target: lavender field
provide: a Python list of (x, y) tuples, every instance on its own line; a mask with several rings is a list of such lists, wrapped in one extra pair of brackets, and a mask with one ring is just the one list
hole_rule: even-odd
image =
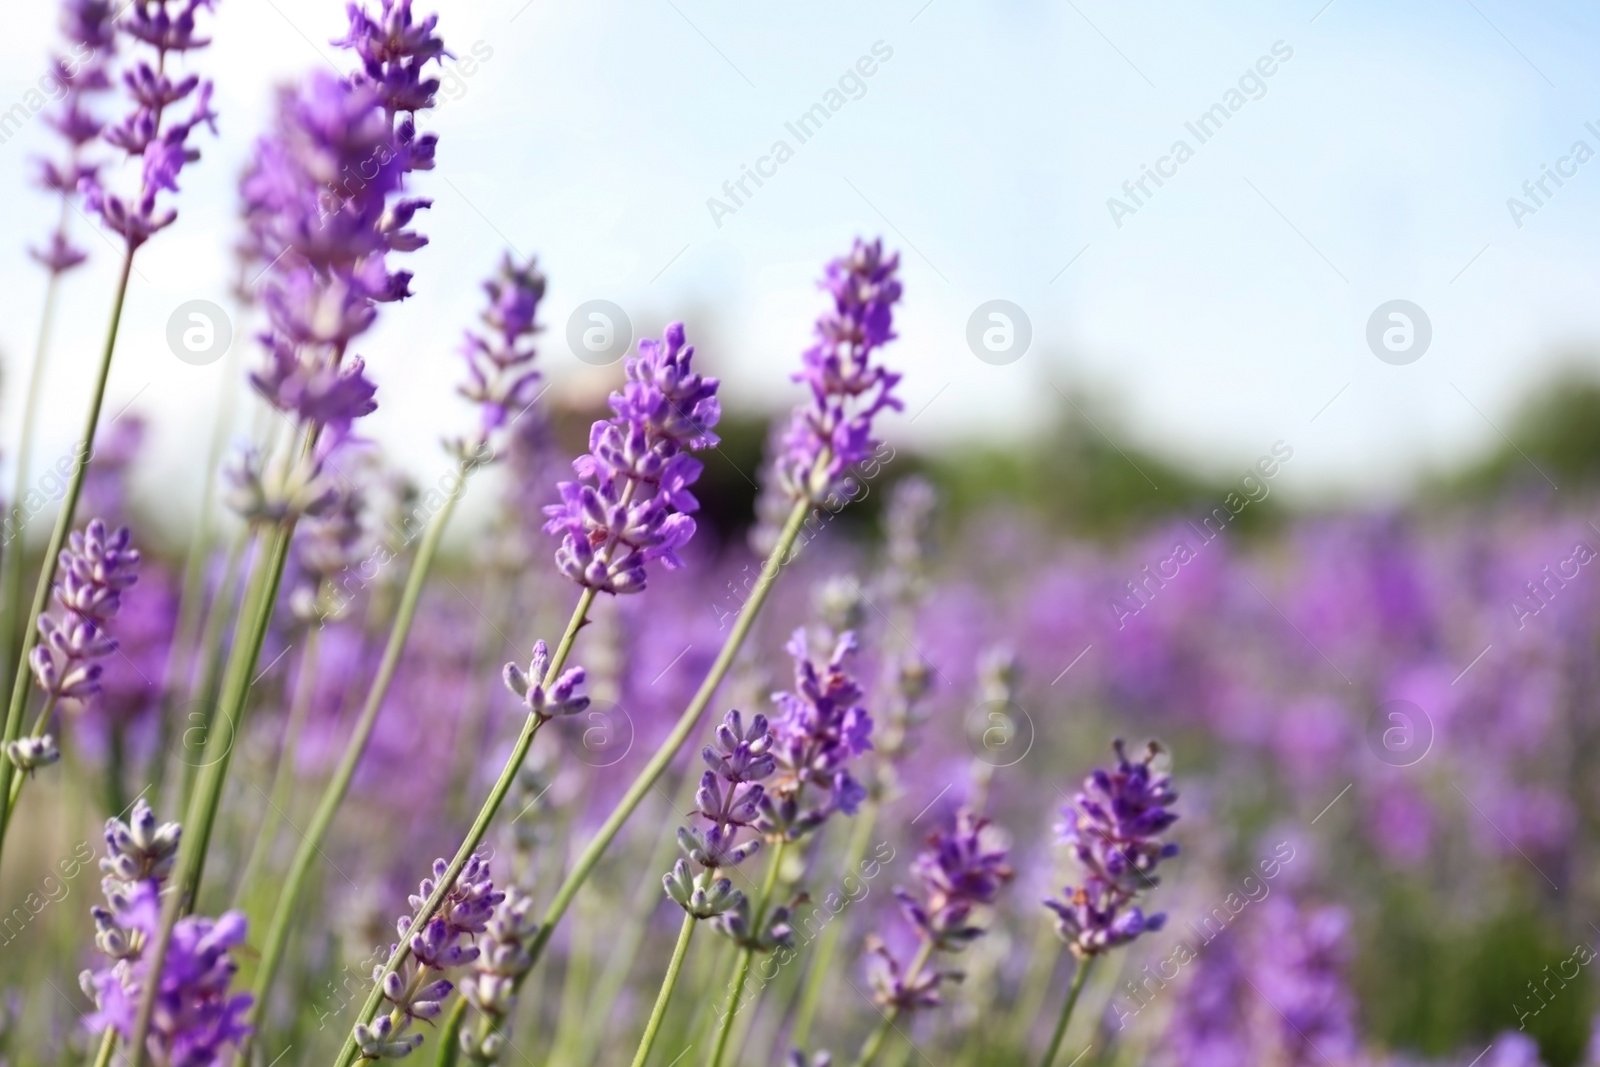
[[(719, 308), (693, 307), (619, 343), (601, 300), (557, 317), (537, 233), (475, 244), (474, 308), (452, 353), (405, 342), (449, 311), (450, 274), (425, 257), (434, 197), (451, 188), (451, 143), (431, 122), (463, 55), (492, 56), (412, 0), (363, 0), (299, 78), (268, 87), (226, 226), (190, 222), (185, 199), (222, 123), (217, 0), (52, 0), (60, 25), (39, 101), (31, 245), (43, 306), (7, 303), (37, 352), (4, 382), (22, 417), (3, 434), (9, 475), (0, 568), (0, 1066), (265, 1067), (404, 1059), (435, 1064), (854, 1067), (1563, 1067), (1600, 1064), (1600, 1005), (1592, 967), (1600, 939), (1600, 579), (1600, 390), (1580, 374), (1545, 389), (1483, 456), (1455, 458), (1390, 500), (1291, 495), (1327, 405), (1235, 469), (1172, 460), (1085, 392), (1056, 390), (1047, 428), (1022, 440), (928, 442), (911, 427), (947, 388), (927, 383), (913, 297), (927, 260), (885, 216), (834, 233), (793, 298), (815, 321), (781, 352), (785, 410), (724, 386)], [(210, 445), (184, 456), (184, 487), (150, 459), (158, 420), (109, 385), (130, 348), (226, 371), (220, 396), (193, 403)], [(155, 286), (139, 270), (180, 240), (228, 249), (231, 296), (178, 303), (159, 337), (137, 325)], [(375, 413), (426, 366), (449, 365), (455, 392), (428, 400), (445, 430), (429, 466), (412, 465)], [(967, 337), (988, 371), (1019, 361), (1017, 305), (994, 299)], [(91, 376), (62, 376), (59, 335), (110, 308)], [(66, 453), (41, 383), (69, 378), (76, 430)], [(1371, 351), (1396, 368), (1416, 338), (1404, 309)]]

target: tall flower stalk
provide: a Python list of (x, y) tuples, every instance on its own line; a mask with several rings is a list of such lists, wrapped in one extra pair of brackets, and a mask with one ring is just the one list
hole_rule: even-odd
[[(433, 34), (434, 18), (413, 22), (409, 0), (384, 0), (378, 20), (352, 5), (349, 45), (362, 60), (359, 72), (346, 80), (319, 73), (280, 95), (274, 132), (259, 142), (243, 183), (249, 254), (266, 265), (263, 301), (272, 327), (262, 338), (268, 359), (250, 379), (257, 392), (295, 425), (286, 453), (267, 460), (248, 452), (231, 472), (233, 506), (259, 530), (263, 550), (247, 590), (224, 675), (217, 715), (229, 725), (224, 743), (208, 733), (178, 866), (177, 891), (167, 901), (154, 951), (158, 964), (170, 942), (171, 932), (197, 892), (220, 799), (279, 588), (294, 528), (302, 515), (325, 513), (337, 503), (338, 491), (324, 467), (329, 453), (348, 432), (353, 421), (375, 410), (375, 390), (359, 357), (345, 359), (353, 342), (371, 328), (381, 304), (409, 297), (411, 274), (388, 269), (387, 254), (416, 250), (427, 240), (407, 227), (428, 201), (401, 196), (408, 173), (433, 167), (434, 139), (417, 135), (410, 111), (427, 106), (438, 83), (423, 76), (426, 62), (440, 60), (444, 48)], [(140, 1006), (132, 1066), (139, 1067), (155, 1004), (148, 992)]]
[[(676, 553), (695, 532), (690, 512), (699, 506), (689, 489), (702, 467), (689, 453), (716, 444), (713, 428), (720, 417), (716, 381), (692, 371), (693, 346), (687, 345), (682, 323), (671, 323), (662, 341), (641, 340), (638, 356), (625, 363), (626, 386), (609, 397), (613, 417), (594, 423), (590, 437), (591, 451), (572, 463), (579, 480), (560, 483), (561, 502), (547, 507), (547, 530), (562, 537), (555, 559), (559, 570), (583, 590), (554, 654), (537, 653), (527, 676), (509, 666), (506, 682), (523, 697), (528, 709), (524, 725), (498, 778), (461, 843), (445, 877), (454, 877), (477, 847), (515, 781), (537, 732), (552, 715), (543, 702), (547, 693), (559, 693), (566, 676), (560, 674), (597, 594), (640, 594), (647, 586), (649, 564), (658, 561), (668, 568), (681, 565)], [(404, 964), (410, 949), (402, 942), (377, 974), (379, 985)], [(416, 923), (425, 923), (441, 904), (437, 893), (417, 911)], [(369, 1022), (378, 1006), (377, 988), (364, 1004), (357, 1026)], [(536, 959), (548, 936), (548, 919), (530, 945), (530, 957)], [(338, 1062), (347, 1064), (361, 1051), (353, 1040), (345, 1045)]]
[[(176, 79), (167, 71), (174, 58), (210, 43), (196, 34), (196, 14), (214, 7), (214, 0), (134, 0), (116, 24), (116, 32), (149, 50), (147, 57), (130, 64), (122, 73), (122, 85), (134, 107), (121, 120), (100, 130), (101, 139), (141, 163), (135, 194), (126, 197), (111, 190), (100, 171), (75, 172), (86, 205), (110, 229), (124, 237), (124, 255), (113, 298), (111, 320), (91, 390), (89, 406), (76, 459), (47, 549), (25, 627), (1, 741), (8, 745), (20, 735), (30, 689), (30, 673), (26, 668), (36, 641), (36, 627), (55, 577), (57, 559), (71, 525), (95, 439), (135, 254), (146, 241), (176, 220), (176, 210), (164, 203), (163, 194), (177, 191), (180, 171), (200, 154), (188, 141), (196, 126), (214, 127), (215, 113), (210, 109), (211, 83), (193, 74)], [(9, 761), (0, 763), (0, 849), (8, 820), (14, 769)], [(167, 110), (187, 100), (193, 103), (186, 118), (171, 122)], [(103, 33), (103, 23), (92, 32)]]
[(950, 830), (936, 832), (914, 862), (913, 871), (921, 886), (920, 897), (897, 887), (896, 896), (919, 941), (910, 963), (902, 966), (880, 937), (869, 937), (868, 948), (881, 962), (873, 977), (874, 999), (882, 1015), (857, 1056), (856, 1067), (867, 1067), (874, 1060), (896, 1018), (942, 1004), (941, 984), (961, 979), (960, 973), (931, 967), (936, 953), (957, 954), (986, 932), (977, 921), (979, 910), (994, 905), (1003, 886), (1013, 878), (1004, 838), (991, 823), (963, 807)]
[(1178, 846), (1161, 838), (1179, 817), (1171, 808), (1177, 798), (1168, 774), (1152, 767), (1161, 747), (1151, 741), (1142, 759), (1130, 762), (1121, 739), (1113, 743), (1117, 761), (1113, 769), (1095, 769), (1064, 813), (1058, 830), (1084, 871), (1082, 884), (1066, 887), (1062, 898), (1046, 900), (1044, 905), (1056, 914), (1056, 931), (1077, 959), (1077, 967), (1040, 1067), (1052, 1067), (1091, 965), (1105, 952), (1165, 925), (1165, 914), (1146, 914), (1134, 901), (1158, 882), (1154, 871), (1163, 860), (1178, 854)]
[(506, 431), (535, 401), (531, 391), (540, 376), (532, 365), (536, 355), (530, 341), (537, 330), (536, 318), (546, 281), (531, 264), (519, 268), (508, 257), (497, 276), (484, 284), (490, 301), (483, 317), (485, 332), (468, 332), (463, 351), (468, 363), (469, 380), (461, 392), (480, 406), (481, 424), (475, 436), (452, 445), (458, 461), (456, 486), (430, 521), (411, 566), (377, 671), (367, 691), (363, 706), (340, 759), (297, 846), (275, 904), (255, 981), (256, 1013), (263, 1011), (281, 962), (310, 870), (322, 857), (322, 845), (365, 752), (406, 646), (426, 579), (450, 519), (469, 477), (480, 465), (493, 459)]

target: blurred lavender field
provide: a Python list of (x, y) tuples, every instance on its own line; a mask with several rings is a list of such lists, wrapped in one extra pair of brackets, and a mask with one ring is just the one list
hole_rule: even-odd
[[(1493, 1067), (1600, 1065), (1600, 1007), (1590, 966), (1600, 934), (1600, 753), (1599, 386), (1578, 375), (1529, 401), (1493, 455), (1429, 476), (1402, 505), (1287, 502), (1279, 490), (1300, 453), (1285, 437), (1224, 478), (1142, 448), (1106, 406), (1068, 393), (1047, 430), (1025, 444), (908, 446), (906, 278), (892, 239), (843, 232), (818, 272), (813, 330), (793, 339), (793, 409), (775, 412), (727, 396), (694, 341), (716, 334), (715, 309), (624, 346), (589, 346), (610, 395), (547, 389), (546, 278), (537, 259), (485, 253), (482, 311), (462, 328), (456, 422), (433, 472), (411, 471), (362, 429), (405, 364), (368, 332), (429, 289), (400, 259), (421, 248), (439, 137), (427, 128), (447, 47), (439, 21), (403, 0), (351, 4), (340, 69), (284, 86), (239, 183), (238, 290), (229, 310), (198, 300), (167, 341), (186, 363), (244, 352), (209, 420), (215, 445), (192, 461), (204, 502), (190, 524), (139, 482), (151, 428), (137, 406), (102, 406), (137, 253), (182, 223), (174, 206), (216, 118), (206, 68), (213, 0), (66, 0), (48, 120), (58, 142), (39, 179), (63, 209), (35, 254), (49, 280), (0, 554), (0, 662), (9, 692), (0, 760), (0, 1065), (94, 1064), (643, 1064)], [(36, 380), (47, 371), (58, 281), (109, 245), (123, 269), (82, 439), (59, 461), (36, 453)]]

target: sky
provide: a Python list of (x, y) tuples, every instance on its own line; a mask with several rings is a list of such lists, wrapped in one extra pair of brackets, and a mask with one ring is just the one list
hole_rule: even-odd
[[(589, 300), (623, 308), (636, 339), (682, 318), (706, 365), (725, 379), (725, 406), (782, 408), (798, 398), (789, 378), (821, 306), (816, 277), (857, 236), (881, 236), (902, 255), (906, 294), (887, 359), (904, 373), (905, 413), (885, 424), (891, 440), (926, 448), (1027, 439), (1076, 402), (1097, 425), (1210, 474), (1240, 472), (1281, 440), (1295, 451), (1280, 488), (1302, 499), (1390, 500), (1422, 476), (1501, 446), (1517, 403), (1563, 365), (1600, 366), (1597, 240), (1600, 236), (1599, 11), (1588, 5), (1500, 0), (1177, 2), (907, 0), (756, 5), (708, 0), (448, 0), (439, 26), (453, 52), (438, 108), (419, 123), (440, 136), (439, 166), (413, 184), (435, 203), (419, 222), (431, 245), (408, 258), (417, 298), (388, 308), (359, 348), (381, 388), (368, 431), (424, 483), (449, 465), (437, 442), (472, 418), (454, 395), (460, 337), (480, 308), (480, 283), (504, 252), (537, 257), (549, 278), (542, 363), (557, 390), (599, 394), (620, 379), (620, 367), (585, 364), (567, 344), (569, 318)], [(139, 252), (107, 399), (108, 418), (132, 405), (152, 426), (145, 482), (191, 507), (220, 399), (259, 357), (254, 324), (228, 300), (238, 174), (270, 118), (275, 88), (317, 69), (345, 69), (343, 4), (329, 0), (219, 0), (212, 45), (190, 65), (215, 80), (221, 132), (185, 174), (177, 224)], [(49, 127), (36, 117), (0, 145), (0, 183), (12, 193), (0, 218), (4, 449), (12, 452), (22, 389), (39, 329), (43, 277), (24, 252), (50, 229), (56, 206), (28, 185), (31, 154), (51, 148)], [(44, 383), (44, 455), (66, 450), (77, 431), (110, 308), (117, 253), (84, 217), (73, 228), (95, 257), (66, 281)], [(13, 9), (0, 48), (0, 113), (25, 98), (55, 40), (53, 3)], [(165, 339), (173, 311), (193, 299), (213, 300), (236, 316), (230, 356), (204, 367), (178, 360)], [(1008, 328), (1013, 347), (999, 358), (968, 337)], [(989, 301), (1007, 301), (1010, 321), (984, 318)]]

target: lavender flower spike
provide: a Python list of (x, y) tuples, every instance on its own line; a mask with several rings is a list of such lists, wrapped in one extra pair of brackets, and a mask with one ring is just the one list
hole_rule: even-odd
[(484, 452), (484, 446), (494, 444), (494, 436), (524, 414), (535, 398), (534, 389), (542, 375), (532, 365), (537, 355), (531, 340), (539, 329), (535, 319), (547, 283), (532, 261), (519, 268), (507, 253), (496, 277), (483, 283), (490, 300), (481, 318), (487, 330), (484, 336), (468, 330), (462, 350), (468, 366), (468, 380), (458, 391), (481, 408), (481, 427), (476, 441), (461, 442), (456, 449), (464, 457)]
[(137, 581), (135, 569), (141, 559), (137, 550), (130, 547), (130, 532), (125, 526), (109, 534), (103, 521), (94, 518), (81, 532), (74, 531), (59, 558), (60, 576), (55, 587), (55, 598), (61, 610), (60, 617), (42, 616), (37, 622), (42, 640), (30, 653), (30, 666), (42, 690), (57, 699), (87, 700), (99, 691), (102, 667), (96, 662), (117, 648), (105, 629), (120, 607), (122, 591)]
[[(106, 876), (101, 884), (109, 906), (90, 909), (96, 924), (95, 944), (111, 963), (97, 971), (84, 971), (79, 981), (98, 1009), (85, 1020), (93, 1030), (113, 1029), (125, 1040), (131, 1040), (142, 990), (151, 978), (144, 950), (157, 935), (160, 919), (160, 893), (172, 871), (181, 834), (177, 823), (159, 823), (144, 799), (136, 802), (127, 823), (114, 818), (106, 823), (107, 856), (99, 863)], [(206, 1067), (224, 1062), (250, 1031), (244, 1020), (252, 999), (248, 994), (230, 995), (229, 989), (236, 967), (229, 950), (245, 942), (246, 928), (243, 914), (232, 911), (215, 920), (191, 915), (177, 922), (160, 977), (147, 1051), (159, 1067)]]
[(876, 1003), (898, 1015), (941, 1004), (939, 988), (945, 980), (960, 980), (960, 972), (939, 970), (929, 965), (934, 952), (958, 953), (986, 931), (973, 920), (976, 909), (994, 904), (1002, 887), (1013, 878), (1005, 836), (991, 823), (963, 807), (951, 829), (934, 833), (911, 867), (922, 888), (920, 898), (897, 886), (895, 893), (922, 946), (910, 965), (902, 968), (879, 937), (870, 937), (867, 948), (881, 960), (873, 976)]
[(1147, 915), (1131, 902), (1144, 890), (1158, 884), (1154, 872), (1160, 861), (1178, 854), (1178, 846), (1159, 838), (1179, 817), (1170, 808), (1177, 798), (1167, 774), (1154, 771), (1151, 766), (1161, 747), (1152, 741), (1142, 761), (1130, 762), (1120, 739), (1114, 745), (1119, 763), (1113, 770), (1095, 770), (1064, 814), (1066, 820), (1056, 827), (1085, 870), (1083, 885), (1067, 887), (1061, 900), (1046, 900), (1045, 905), (1057, 914), (1057, 932), (1080, 958), (1091, 957), (1165, 925), (1165, 914)]
[(572, 463), (580, 480), (560, 482), (561, 503), (545, 507), (546, 531), (564, 538), (555, 558), (563, 575), (592, 590), (617, 594), (641, 592), (646, 586), (646, 565), (658, 559), (670, 570), (682, 565), (677, 553), (692, 537), (696, 526), (688, 513), (699, 507), (689, 488), (698, 478), (703, 466), (688, 453), (718, 443), (712, 430), (720, 417), (716, 379), (703, 377), (690, 369), (694, 348), (686, 344), (682, 323), (669, 324), (663, 341), (641, 340), (638, 357), (627, 361), (625, 389), (610, 396), (613, 418), (592, 425), (589, 452)]
[(582, 666), (568, 667), (547, 689), (544, 683), (550, 660), (550, 652), (547, 643), (540, 639), (535, 644), (526, 674), (513, 663), (505, 664), (503, 675), (506, 686), (523, 701), (528, 713), (543, 721), (557, 717), (577, 714), (588, 708), (591, 698), (576, 691), (585, 683), (586, 673)]
[(709, 824), (704, 830), (682, 827), (678, 831), (678, 841), (685, 854), (702, 868), (702, 874), (693, 877), (682, 858), (663, 879), (668, 896), (696, 919), (714, 918), (736, 909), (746, 900), (728, 877), (715, 877), (724, 869), (736, 867), (761, 849), (760, 838), (738, 841), (741, 829), (752, 827), (765, 792), (761, 782), (774, 772), (776, 765), (770, 751), (772, 739), (766, 717), (757, 713), (747, 724), (739, 711), (730, 709), (715, 734), (716, 745), (706, 745), (701, 754), (707, 767), (696, 795), (696, 813)]
[(902, 287), (897, 275), (899, 255), (884, 256), (881, 238), (868, 244), (857, 238), (850, 253), (830, 263), (820, 286), (831, 294), (834, 306), (816, 322), (817, 342), (803, 354), (803, 369), (793, 377), (810, 388), (810, 403), (795, 410), (775, 463), (779, 485), (792, 500), (820, 501), (842, 483), (846, 470), (871, 457), (881, 442), (873, 437), (873, 419), (884, 409), (902, 410), (904, 404), (892, 393), (901, 376), (871, 362), (876, 350), (895, 337), (892, 327), (893, 305), (901, 299)]
[[(142, 162), (138, 193), (129, 199), (108, 190), (97, 171), (80, 175), (80, 187), (91, 210), (100, 215), (105, 225), (123, 235), (131, 252), (176, 219), (176, 210), (159, 205), (160, 193), (178, 190), (177, 180), (183, 167), (199, 158), (199, 151), (188, 143), (195, 126), (206, 125), (215, 133), (215, 112), (211, 110), (212, 83), (192, 74), (176, 79), (169, 71), (175, 66), (169, 54), (201, 49), (211, 43), (196, 34), (196, 14), (200, 9), (213, 10), (216, 0), (133, 0), (119, 27), (120, 32), (147, 46), (154, 54), (123, 72), (122, 81), (135, 106), (122, 120), (103, 131), (104, 140)], [(167, 110), (192, 97), (190, 113), (183, 121), (168, 121)]]
[[(364, 1059), (403, 1058), (423, 1042), (423, 1035), (409, 1030), (415, 1020), (431, 1020), (442, 1012), (442, 1002), (455, 986), (443, 974), (479, 960), (481, 950), (474, 940), (489, 929), (490, 921), (507, 894), (494, 888), (487, 857), (471, 856), (442, 900), (436, 914), (418, 931), (411, 930), (412, 915), (404, 915), (396, 922), (398, 935), (409, 940), (411, 954), (402, 968), (384, 977), (382, 965), (374, 967), (374, 979), (381, 981), (382, 997), (393, 1006), (390, 1014), (354, 1027), (354, 1040)], [(449, 862), (441, 857), (434, 862), (431, 877), (422, 880), (418, 892), (408, 898), (413, 910), (420, 909), (436, 889), (438, 880), (448, 872)]]
[(463, 1029), (460, 1038), (461, 1051), (474, 1063), (485, 1064), (498, 1061), (507, 1043), (498, 1027), (514, 1008), (517, 985), (533, 964), (530, 946), (539, 929), (533, 913), (534, 899), (513, 887), (508, 887), (505, 896), (488, 923), (482, 949), (471, 974), (462, 980), (460, 986), (462, 997), (496, 1024), (477, 1035)]

